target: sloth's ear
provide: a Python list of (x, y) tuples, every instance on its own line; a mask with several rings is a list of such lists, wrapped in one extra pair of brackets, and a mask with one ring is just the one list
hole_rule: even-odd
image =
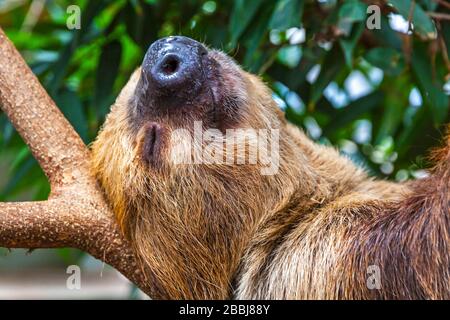
[(135, 91), (136, 86), (139, 80), (141, 73), (141, 67), (138, 67), (133, 73), (125, 86), (124, 86), (116, 99), (116, 104), (127, 104), (130, 98), (131, 98)]

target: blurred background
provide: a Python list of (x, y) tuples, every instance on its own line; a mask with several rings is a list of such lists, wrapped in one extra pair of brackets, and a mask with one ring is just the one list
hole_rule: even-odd
[[(450, 69), (450, 2), (446, 0), (392, 0), (388, 1), (288, 0), (235, 1), (165, 0), (70, 1), (58, 0), (0, 0), (0, 25), (19, 50), (33, 71), (85, 142), (90, 143), (95, 137), (114, 99), (134, 69), (139, 65), (148, 46), (157, 38), (178, 34), (189, 36), (228, 53), (247, 70), (260, 75), (273, 90), (273, 97), (291, 122), (301, 127), (318, 143), (333, 145), (375, 176), (385, 179), (401, 181), (426, 177), (426, 150), (439, 144), (445, 123), (449, 121)], [(80, 251), (71, 249), (25, 251), (0, 248), (0, 298), (144, 298), (142, 294), (114, 270)], [(49, 192), (49, 185), (33, 157), (4, 114), (0, 112), (0, 201), (45, 200)], [(79, 264), (82, 271), (81, 290), (68, 290), (66, 267)], [(73, 26), (78, 8), (81, 15), (80, 29), (68, 29), (68, 23)]]

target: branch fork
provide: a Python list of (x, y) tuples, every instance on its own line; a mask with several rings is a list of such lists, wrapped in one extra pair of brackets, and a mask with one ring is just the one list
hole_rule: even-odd
[(89, 169), (90, 152), (73, 128), (57, 107), (0, 27), (0, 106), (30, 149), (49, 180), (51, 187), (51, 195), (47, 201), (0, 203), (0, 247), (15, 248), (51, 248), (72, 247), (80, 249), (111, 265), (148, 294), (151, 292), (147, 275), (138, 267), (137, 258), (130, 244), (123, 236), (103, 195)]

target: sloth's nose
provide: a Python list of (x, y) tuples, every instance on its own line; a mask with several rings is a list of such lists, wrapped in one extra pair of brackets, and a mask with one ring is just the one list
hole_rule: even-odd
[(203, 57), (207, 55), (207, 49), (200, 43), (187, 37), (179, 36), (172, 36), (157, 40), (150, 46), (144, 58), (142, 69), (145, 74), (150, 86), (157, 90), (161, 94), (168, 93), (172, 94), (180, 90), (191, 90), (195, 91), (195, 88), (203, 77), (203, 68), (202, 63)]

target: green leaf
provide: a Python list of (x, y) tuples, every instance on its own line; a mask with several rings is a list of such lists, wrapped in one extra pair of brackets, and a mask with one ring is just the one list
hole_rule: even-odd
[(410, 125), (404, 127), (397, 137), (399, 155), (402, 156), (409, 150), (411, 145), (417, 137), (417, 136), (422, 134), (424, 121), (426, 118), (426, 108), (422, 105), (417, 111), (412, 118)]
[(403, 43), (399, 33), (391, 28), (389, 22), (388, 18), (382, 15), (380, 19), (381, 23), (381, 29), (375, 29), (370, 31), (374, 36), (377, 42), (382, 46), (391, 47), (398, 50), (402, 50)]
[(391, 76), (395, 76), (401, 73), (405, 66), (405, 62), (402, 54), (396, 50), (391, 48), (378, 47), (370, 50), (363, 56), (370, 64), (383, 70), (386, 74)]
[(11, 177), (6, 185), (0, 193), (0, 197), (1, 201), (5, 201), (7, 195), (11, 195), (15, 191), (25, 184), (29, 185), (29, 179), (31, 175), (30, 172), (35, 166), (36, 168), (37, 163), (35, 159), (29, 155), (25, 160), (22, 165), (19, 166), (14, 172), (12, 178)]
[(369, 111), (378, 106), (383, 102), (384, 96), (382, 92), (374, 92), (351, 102), (348, 106), (338, 110), (335, 115), (332, 116), (332, 120), (329, 125), (324, 128), (324, 134), (327, 135), (337, 129), (345, 126), (356, 120)]
[[(122, 20), (125, 25), (127, 33), (135, 43), (145, 50), (151, 42), (157, 39), (158, 35), (158, 29), (160, 29), (164, 22), (161, 12), (167, 10), (168, 2), (148, 3), (142, 3), (138, 1), (134, 4), (128, 1), (124, 7), (117, 16), (122, 18), (112, 22), (110, 28), (115, 28), (115, 22), (119, 25)], [(183, 18), (179, 17), (180, 21)]]
[(1, 143), (5, 146), (7, 146), (11, 140), (12, 137), (14, 132), (14, 128), (11, 123), (7, 118), (5, 114), (1, 113), (3, 114), (0, 114), (0, 132), (3, 136), (0, 136), (0, 143)]
[(367, 15), (366, 10), (367, 12), (367, 5), (356, 0), (352, 0), (354, 1), (348, 1), (343, 4), (339, 10), (339, 15), (338, 13), (339, 19), (340, 21), (351, 22), (365, 21)]
[(323, 92), (328, 85), (339, 73), (343, 69), (344, 63), (344, 59), (342, 55), (341, 50), (335, 45), (332, 50), (327, 54), (323, 63), (318, 77), (311, 87), (311, 92), (308, 107), (310, 110), (313, 109), (316, 103), (320, 98), (322, 96)]
[(435, 11), (439, 4), (438, 1), (434, 0), (419, 0), (419, 1), (424, 9), (427, 11)]
[(70, 265), (79, 263), (81, 258), (86, 255), (85, 254), (84, 252), (77, 249), (69, 248), (61, 248), (57, 250), (57, 252), (58, 256), (62, 259), (65, 264)]
[[(414, 32), (416, 32), (422, 36), (428, 39), (435, 39), (437, 35), (437, 31), (435, 26), (432, 20), (422, 8), (419, 3), (415, 2), (414, 7), (412, 18), (412, 22), (414, 26)], [(409, 19), (411, 7), (413, 3), (411, 0), (390, 0), (389, 2), (393, 5), (403, 17), (407, 20)]]
[(25, 160), (30, 158), (31, 154), (29, 148), (25, 145), (26, 146), (21, 147), (19, 152), (16, 155), (14, 160), (11, 165), (11, 170), (15, 171), (16, 170), (22, 165)]
[[(421, 106), (414, 115), (410, 124), (404, 127), (396, 139), (395, 138), (399, 157), (405, 158), (406, 165), (411, 165), (411, 160), (420, 155), (424, 155), (431, 146), (433, 142), (439, 141), (440, 131), (435, 129), (429, 105)], [(423, 138), (427, 136), (427, 140)]]
[(37, 190), (36, 190), (34, 195), (33, 196), (33, 201), (37, 201), (41, 200), (48, 199), (48, 195), (50, 194), (50, 185), (46, 179), (38, 179), (40, 180), (36, 180), (36, 182)]
[(352, 28), (352, 32), (348, 38), (339, 40), (340, 45), (343, 51), (346, 64), (350, 69), (353, 65), (353, 52), (363, 31), (364, 31), (365, 25), (364, 23), (357, 23), (359, 24), (355, 24)]
[(73, 91), (65, 90), (60, 92), (55, 99), (58, 105), (65, 116), (73, 126), (85, 143), (88, 143), (88, 133), (87, 120), (83, 108), (82, 104), (77, 95)]
[(261, 11), (256, 22), (249, 27), (247, 32), (242, 37), (244, 42), (247, 49), (243, 62), (244, 66), (248, 67), (252, 70), (259, 70), (260, 65), (254, 63), (254, 56), (256, 51), (263, 41), (264, 37), (267, 33), (268, 29), (268, 22), (270, 18), (273, 11), (273, 4), (267, 4)]
[(122, 46), (119, 40), (115, 40), (104, 45), (99, 59), (99, 63), (96, 74), (95, 90), (94, 95), (94, 102), (99, 118), (102, 119), (108, 112), (110, 106), (114, 99), (113, 88), (116, 78), (118, 74), (122, 56)]
[(250, 23), (255, 15), (260, 6), (264, 3), (264, 1), (254, 0), (236, 0), (231, 14), (230, 23), (230, 44), (232, 48), (236, 45), (237, 41), (241, 35)]
[(432, 66), (426, 51), (425, 47), (417, 45), (414, 48), (412, 56), (412, 69), (425, 104), (429, 104), (433, 113), (433, 117), (435, 125), (442, 124), (446, 119), (449, 112), (449, 99), (443, 91), (443, 82), (435, 75), (433, 76)]
[(292, 45), (294, 46), (287, 46), (283, 47), (278, 51), (277, 58), (279, 62), (285, 65), (290, 68), (293, 68), (297, 66), (302, 56), (302, 49), (301, 47), (297, 45)]
[(406, 108), (409, 106), (409, 93), (411, 89), (410, 84), (406, 75), (404, 75), (391, 79), (387, 79), (382, 83), (381, 87), (385, 93), (385, 99), (382, 104), (381, 117), (378, 126), (375, 142), (378, 144), (382, 142), (385, 138), (394, 136), (398, 130), (403, 120)]
[(275, 7), (269, 26), (272, 29), (285, 30), (292, 27), (299, 27), (301, 24), (301, 19), (303, 11), (304, 0), (278, 0)]
[(65, 75), (73, 54), (78, 47), (83, 42), (83, 37), (91, 31), (93, 21), (95, 17), (104, 7), (109, 2), (105, 0), (101, 0), (97, 1), (89, 1), (83, 10), (82, 23), (82, 28), (72, 31), (72, 39), (64, 48), (60, 54), (59, 58), (53, 65), (52, 69), (53, 73), (47, 87), (49, 92), (52, 96), (56, 94)]
[(447, 53), (449, 57), (450, 55), (450, 25), (449, 23), (447, 24), (443, 24), (442, 27), (442, 33), (445, 43), (446, 49), (447, 47)]
[[(316, 48), (309, 48), (306, 46), (302, 46), (302, 57), (300, 62), (296, 68), (291, 69), (284, 66), (279, 63), (275, 63), (268, 71), (270, 76), (276, 79), (282, 80), (284, 84), (292, 90), (299, 92), (300, 87), (306, 83), (307, 87), (300, 88), (303, 90), (302, 98), (309, 102), (310, 83), (306, 82), (306, 78), (310, 70), (321, 61), (323, 57), (325, 57), (328, 52), (324, 50)], [(305, 97), (306, 94), (309, 97)]]

